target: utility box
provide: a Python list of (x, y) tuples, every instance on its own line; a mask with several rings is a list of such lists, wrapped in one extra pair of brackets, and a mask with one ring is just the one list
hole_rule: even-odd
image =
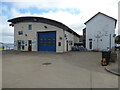
[(101, 62), (102, 66), (107, 66), (108, 65), (110, 61), (110, 57), (111, 51), (102, 51), (102, 61)]
[(113, 52), (115, 53), (111, 53), (110, 58), (111, 63), (112, 62), (116, 62), (117, 60), (117, 53)]

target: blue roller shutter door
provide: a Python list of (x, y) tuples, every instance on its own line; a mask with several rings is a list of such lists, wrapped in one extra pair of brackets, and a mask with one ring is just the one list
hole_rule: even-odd
[(45, 51), (56, 52), (56, 32), (39, 32), (38, 35), (38, 51)]

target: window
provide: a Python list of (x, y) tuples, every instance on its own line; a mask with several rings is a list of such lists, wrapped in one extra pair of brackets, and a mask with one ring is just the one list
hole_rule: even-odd
[(32, 30), (32, 25), (29, 25), (28, 28), (30, 30)]
[(22, 41), (22, 50), (24, 50), (24, 41)]
[(92, 41), (92, 39), (89, 39), (89, 41)]
[(23, 35), (23, 31), (18, 31), (18, 35)]
[(21, 40), (18, 40), (17, 42), (18, 50), (21, 50)]
[(61, 46), (61, 42), (58, 42), (58, 46)]
[(72, 45), (74, 43), (71, 41), (69, 41), (69, 45)]

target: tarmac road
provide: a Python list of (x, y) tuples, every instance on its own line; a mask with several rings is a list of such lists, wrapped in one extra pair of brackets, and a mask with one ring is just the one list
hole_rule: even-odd
[[(4, 51), (3, 54), (3, 58), (2, 63), (3, 67), (2, 70), (3, 76), (2, 80), (3, 88), (118, 88), (118, 76), (112, 74), (105, 71), (103, 67), (100, 64), (101, 57), (101, 53), (99, 52), (71, 52), (59, 54), (55, 53), (45, 52), (24, 52), (8, 51)], [(52, 63), (48, 65), (43, 65), (43, 63)]]

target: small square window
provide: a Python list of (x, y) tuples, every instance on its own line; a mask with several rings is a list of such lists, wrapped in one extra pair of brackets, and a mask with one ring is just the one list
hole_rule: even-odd
[(69, 45), (72, 45), (74, 43), (71, 41), (69, 41)]
[(18, 31), (18, 35), (23, 35), (23, 31)]
[(29, 25), (28, 28), (30, 30), (32, 30), (32, 25)]
[(89, 41), (92, 41), (92, 39), (89, 39)]

